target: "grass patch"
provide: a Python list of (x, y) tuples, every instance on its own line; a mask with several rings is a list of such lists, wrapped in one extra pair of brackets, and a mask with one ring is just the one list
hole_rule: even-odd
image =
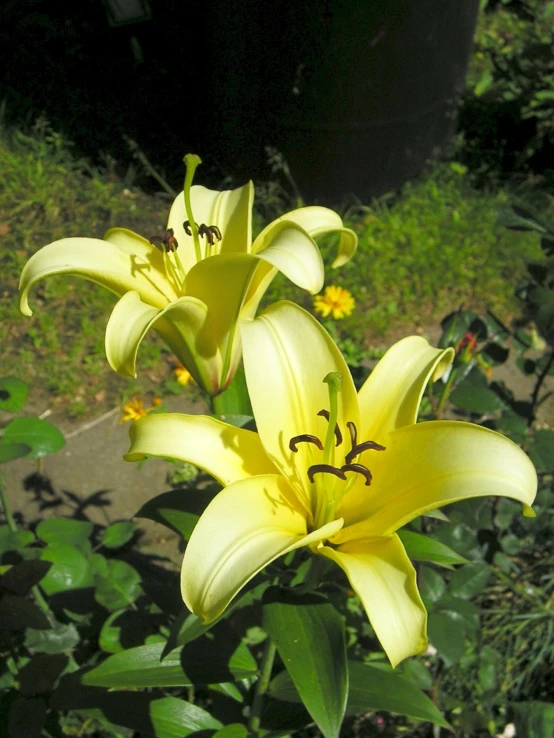
[[(0, 262), (5, 285), (0, 295), (0, 375), (16, 374), (62, 404), (74, 415), (97, 413), (128, 395), (157, 389), (170, 374), (165, 347), (152, 335), (144, 341), (139, 355), (140, 377), (136, 382), (120, 378), (107, 367), (104, 351), (104, 329), (116, 297), (84, 280), (59, 277), (47, 279), (32, 290), (30, 303), (35, 313), (31, 319), (21, 317), (17, 307), (18, 276), (28, 257), (44, 245), (59, 238), (78, 235), (101, 237), (106, 229), (117, 224), (147, 235), (164, 230), (169, 204), (167, 198), (145, 195), (117, 177), (111, 169), (101, 171), (72, 156), (70, 146), (40, 120), (32, 133), (0, 130), (0, 165), (4, 174), (0, 188), (0, 231), (3, 241)], [(376, 338), (383, 340), (433, 323), (462, 303), (467, 307), (490, 307), (506, 319), (517, 310), (512, 293), (524, 270), (524, 258), (541, 256), (536, 235), (511, 233), (496, 223), (497, 212), (514, 199), (507, 190), (486, 193), (473, 187), (470, 176), (458, 164), (439, 165), (427, 179), (406, 186), (400, 195), (380, 198), (368, 206), (352, 206), (344, 216), (361, 238), (358, 253), (351, 263), (337, 271), (327, 273), (327, 283), (341, 284), (352, 292), (358, 304), (353, 315), (339, 323), (340, 334), (367, 345)], [(312, 299), (279, 276), (271, 287), (265, 303), (288, 297), (310, 308)], [(258, 200), (259, 212), (255, 223), (269, 217), (283, 197), (268, 198), (273, 189), (267, 186)], [(322, 245), (328, 264), (332, 259), (333, 243)]]
[[(343, 267), (326, 273), (326, 284), (340, 284), (351, 291), (357, 302), (356, 312), (340, 322), (341, 332), (367, 340), (396, 333), (400, 330), (411, 331), (437, 322), (447, 313), (459, 307), (482, 309), (487, 306), (507, 319), (519, 311), (513, 294), (515, 286), (525, 273), (525, 259), (542, 258), (536, 235), (510, 232), (496, 222), (498, 212), (519, 198), (506, 189), (487, 192), (475, 189), (469, 174), (457, 163), (439, 165), (426, 179), (405, 186), (401, 194), (381, 197), (368, 206), (354, 206), (345, 213), (345, 220), (359, 235), (359, 247), (355, 258)], [(280, 298), (293, 299), (310, 308), (311, 299), (278, 276), (265, 299), (271, 302)], [(329, 264), (333, 257), (333, 244), (328, 244), (324, 250)]]

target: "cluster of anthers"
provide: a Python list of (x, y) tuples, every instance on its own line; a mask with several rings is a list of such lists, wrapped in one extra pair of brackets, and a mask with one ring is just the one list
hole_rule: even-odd
[[(327, 463), (319, 463), (310, 466), (307, 471), (310, 482), (313, 483), (315, 474), (320, 473), (330, 473), (342, 480), (347, 480), (346, 472), (360, 473), (365, 479), (365, 485), (370, 486), (372, 479), (372, 475), (369, 469), (364, 465), (354, 461), (361, 453), (367, 450), (383, 451), (387, 448), (371, 440), (358, 443), (356, 425), (350, 421), (345, 424), (349, 431), (351, 439), (351, 449), (345, 456), (345, 464), (339, 468)], [(324, 445), (319, 438), (311, 434), (301, 434), (290, 439), (289, 447), (292, 452), (298, 452), (297, 443), (306, 442), (316, 445), (319, 450), (324, 451)], [(343, 438), (339, 426), (336, 422), (334, 427), (335, 443), (335, 448), (342, 444)], [(330, 414), (328, 410), (322, 409), (317, 414), (323, 417), (329, 422)]]
[[(174, 228), (168, 228), (163, 237), (159, 236), (154, 236), (149, 239), (152, 244), (163, 249), (168, 253), (175, 252), (179, 245), (177, 240), (174, 235)], [(208, 226), (202, 223), (199, 227), (197, 224), (197, 232), (199, 237), (205, 237), (208, 242), (210, 247), (214, 245), (215, 241), (221, 241), (222, 237), (220, 229), (215, 225)], [(187, 220), (183, 223), (183, 227), (187, 235), (192, 236), (193, 234), (190, 222), (191, 221)]]

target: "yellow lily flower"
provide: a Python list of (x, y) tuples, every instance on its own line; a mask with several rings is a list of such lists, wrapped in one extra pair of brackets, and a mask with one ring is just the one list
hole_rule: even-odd
[(218, 617), (236, 594), (258, 571), (278, 557), (304, 545), (341, 566), (364, 606), (374, 630), (392, 664), (426, 649), (426, 612), (417, 589), (416, 574), (396, 531), (413, 519), (429, 511), (463, 499), (488, 495), (507, 496), (524, 503), (526, 515), (533, 515), (531, 508), (537, 489), (537, 474), (527, 455), (510, 440), (486, 428), (460, 421), (415, 422), (426, 383), (441, 376), (452, 360), (453, 351), (432, 348), (423, 337), (411, 336), (395, 344), (383, 357), (357, 395), (347, 365), (332, 339), (311, 315), (291, 303), (281, 302), (267, 309), (258, 319), (241, 324), (246, 380), (259, 433), (231, 427), (212, 418), (174, 414), (150, 416), (130, 427), (131, 445), (127, 460), (136, 461), (147, 455), (173, 457), (203, 468), (226, 486), (205, 509), (187, 545), (182, 568), (182, 595), (187, 606), (207, 623)]
[(104, 286), (120, 297), (110, 317), (106, 331), (106, 354), (111, 367), (120, 374), (134, 377), (137, 351), (145, 333), (153, 327), (202, 388), (212, 395), (218, 394), (230, 384), (241, 358), (240, 341), (237, 326), (239, 318), (253, 318), (263, 295), (278, 269), (299, 286), (314, 294), (322, 288), (324, 277), (323, 262), (314, 238), (333, 232), (340, 233), (339, 251), (333, 267), (347, 263), (355, 251), (358, 242), (354, 232), (344, 227), (341, 218), (332, 210), (317, 206), (301, 208), (288, 213), (269, 224), (252, 243), (252, 212), (254, 189), (251, 182), (234, 190), (220, 192), (192, 185), (193, 172), (201, 161), (197, 156), (186, 155), (187, 171), (184, 190), (171, 206), (166, 234), (150, 241), (122, 227), (109, 230), (102, 239), (76, 237), (59, 240), (42, 248), (25, 265), (20, 278), (20, 311), (27, 316), (32, 314), (28, 301), (29, 290), (38, 281), (48, 276), (63, 273), (83, 277)]

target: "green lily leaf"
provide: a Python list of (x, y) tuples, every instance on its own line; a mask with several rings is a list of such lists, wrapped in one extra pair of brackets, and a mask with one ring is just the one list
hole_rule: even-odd
[(451, 617), (450, 613), (434, 612), (430, 612), (428, 620), (428, 631), (430, 642), (437, 650), (439, 655), (448, 667), (457, 663), (464, 654), (466, 646), (464, 640), (461, 636), (459, 622)]
[(57, 428), (46, 421), (36, 418), (16, 418), (9, 423), (4, 430), (4, 440), (13, 443), (20, 443), (29, 445), (31, 448), (30, 458), (40, 458), (56, 452), (64, 446), (65, 440), (62, 434)]
[(47, 711), (47, 705), (44, 697), (31, 697), (25, 696), (16, 698), (11, 706), (8, 717), (8, 733), (11, 738), (16, 738), (16, 736), (25, 736), (25, 738), (40, 738), (43, 734), (43, 729), (46, 721)]
[(121, 521), (109, 525), (102, 533), (100, 540), (103, 546), (112, 549), (116, 549), (128, 543), (132, 538), (136, 530), (137, 526), (133, 521)]
[(94, 526), (93, 522), (70, 519), (60, 518), (51, 518), (40, 521), (38, 525), (36, 531), (37, 536), (43, 541), (47, 543), (59, 543), (71, 545), (79, 547), (83, 542), (88, 540), (93, 530)]
[(457, 387), (453, 391), (450, 396), (450, 402), (457, 407), (475, 414), (483, 415), (487, 413), (494, 413), (502, 410), (505, 406), (501, 398), (495, 392), (488, 388), (484, 387), (476, 387), (468, 384), (464, 381)]
[(488, 564), (484, 563), (468, 564), (460, 568), (452, 575), (449, 586), (450, 592), (459, 598), (466, 599), (478, 594), (484, 590), (490, 578), (491, 570)]
[(442, 576), (438, 572), (431, 568), (426, 566), (421, 568), (420, 579), (421, 593), (428, 605), (439, 601), (446, 591), (446, 583)]
[(94, 581), (88, 561), (79, 549), (69, 544), (56, 542), (48, 545), (41, 554), (41, 560), (52, 562), (52, 566), (41, 581), (41, 588), (49, 595), (81, 588), (93, 587)]
[(24, 596), (28, 594), (35, 585), (39, 583), (46, 574), (51, 566), (48, 562), (35, 559), (23, 561), (15, 565), (0, 577), (0, 591), (4, 590), (10, 593)]
[(0, 463), (5, 463), (28, 455), (31, 450), (31, 446), (23, 443), (13, 443), (3, 441), (5, 442), (0, 443)]
[(399, 530), (398, 534), (403, 544), (410, 559), (418, 561), (429, 561), (448, 569), (453, 569), (455, 565), (468, 563), (468, 560), (457, 553), (452, 549), (439, 541), (419, 533), (407, 530)]
[[(373, 710), (388, 711), (407, 716), (415, 719), (429, 721), (446, 728), (451, 727), (428, 696), (404, 677), (402, 675), (367, 664), (348, 660), (348, 666), (350, 686), (346, 714), (364, 713)], [(300, 697), (288, 673), (284, 671), (272, 680), (269, 690), (269, 696), (287, 702), (300, 702)]]
[(194, 493), (184, 495), (182, 490), (176, 489), (159, 495), (145, 503), (136, 514), (135, 517), (143, 517), (154, 521), (171, 528), (186, 540), (188, 540), (201, 514), (216, 494), (215, 490), (209, 491), (199, 490)]
[(15, 595), (3, 595), (0, 600), (0, 631), (10, 630), (24, 630), (25, 628), (46, 629), (50, 628), (50, 623), (48, 619), (40, 609), (31, 601)]
[(200, 707), (177, 697), (163, 697), (153, 694), (118, 691), (112, 694), (105, 690), (85, 686), (84, 675), (81, 671), (63, 677), (50, 700), (50, 708), (60, 710), (77, 710), (92, 717), (131, 729), (145, 738), (185, 738), (192, 734), (204, 734), (203, 731), (216, 731), (223, 727), (221, 723)]
[(244, 724), (238, 723), (233, 723), (235, 724), (230, 724), (217, 731), (212, 738), (247, 738), (248, 734), (248, 729)]
[(43, 693), (52, 691), (58, 679), (67, 665), (68, 661), (68, 656), (64, 654), (40, 654), (33, 657), (19, 672), (18, 676), (21, 692), (26, 695), (37, 695)]
[(25, 644), (28, 649), (32, 651), (50, 654), (54, 654), (61, 653), (75, 647), (80, 641), (80, 636), (75, 625), (71, 624), (68, 625), (57, 622), (46, 630), (36, 630), (32, 628), (27, 628), (25, 636)]
[(550, 471), (554, 470), (554, 431), (550, 430), (539, 430), (534, 433), (531, 445), (528, 449), (529, 456), (538, 468), (545, 471)]
[(28, 545), (35, 541), (35, 536), (31, 531), (23, 529), (12, 532), (7, 525), (2, 525), (0, 528), (0, 555), (12, 551), (20, 552)]
[(109, 610), (116, 610), (124, 608), (136, 600), (141, 593), (141, 576), (135, 569), (124, 561), (116, 560), (107, 560), (108, 576), (96, 576), (96, 585), (95, 598), (98, 603)]
[(275, 644), (278, 652), (306, 708), (326, 738), (337, 738), (345, 712), (348, 694), (348, 674), (346, 656), (344, 622), (333, 606), (323, 597), (316, 595), (299, 596), (273, 587), (263, 595), (263, 626)]
[(258, 666), (245, 645), (229, 636), (229, 632), (225, 630), (221, 637), (210, 639), (206, 637), (185, 647), (173, 650), (162, 660), (165, 644), (160, 643), (132, 648), (109, 657), (101, 664), (83, 676), (83, 683), (92, 686), (126, 688), (184, 686), (215, 683), (243, 678), (254, 675)]
[(552, 738), (554, 734), (552, 726), (554, 725), (554, 704), (540, 701), (512, 703), (512, 707), (514, 711), (514, 719), (516, 730), (516, 734), (528, 738)]
[(0, 378), (0, 409), (9, 412), (19, 412), (24, 405), (27, 398), (28, 390), (28, 385), (17, 377), (11, 376)]

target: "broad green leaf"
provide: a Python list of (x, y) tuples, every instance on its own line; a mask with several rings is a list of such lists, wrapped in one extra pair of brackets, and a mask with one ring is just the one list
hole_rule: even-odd
[(448, 613), (434, 612), (430, 612), (428, 620), (428, 633), (430, 642), (437, 650), (439, 656), (443, 659), (447, 666), (451, 666), (459, 661), (465, 652), (465, 644), (459, 624)]
[(462, 409), (475, 414), (482, 415), (489, 413), (495, 413), (503, 409), (505, 406), (501, 398), (495, 392), (488, 388), (471, 386), (464, 381), (457, 387), (452, 392), (449, 399), (452, 404)]
[(483, 321), (473, 312), (465, 310), (459, 310), (445, 317), (441, 322), (441, 326), (443, 333), (439, 342), (439, 347), (443, 348), (456, 345), (464, 336), (468, 332), (473, 333), (480, 340), (487, 338), (487, 327)]
[(534, 360), (521, 356), (516, 359), (516, 364), (520, 371), (527, 376), (530, 376), (536, 373), (537, 364)]
[(508, 339), (510, 335), (510, 331), (498, 318), (491, 310), (487, 310), (485, 317), (485, 321), (487, 325), (489, 332), (491, 338), (503, 341)]
[(193, 684), (207, 684), (244, 678), (256, 673), (257, 665), (247, 648), (238, 640), (233, 640), (225, 628), (222, 637), (217, 639), (202, 638), (183, 648), (176, 649), (161, 660), (164, 650), (164, 643), (135, 647), (112, 656), (83, 676), (83, 683), (93, 686), (116, 687), (121, 689), (144, 687), (189, 686)]
[(494, 649), (488, 646), (484, 646), (480, 651), (479, 656), (479, 664), (478, 673), (479, 685), (483, 690), (494, 694), (498, 686), (500, 669), (502, 665), (503, 661), (502, 655)]
[(480, 353), (490, 366), (497, 366), (503, 364), (507, 361), (509, 354), (509, 350), (500, 344), (495, 342), (488, 342)]
[(40, 738), (43, 734), (43, 729), (46, 721), (47, 711), (47, 705), (44, 697), (29, 697), (25, 696), (16, 698), (12, 704), (8, 718), (8, 730), (9, 738)]
[(100, 664), (82, 676), (82, 681), (85, 685), (111, 688), (126, 689), (153, 687), (189, 686), (193, 683), (184, 672), (181, 663), (181, 649), (174, 650), (161, 662), (163, 643), (132, 648), (110, 656)]
[(49, 595), (70, 590), (86, 588), (94, 586), (94, 580), (87, 559), (79, 549), (66, 543), (52, 543), (41, 552), (41, 560), (52, 562), (52, 566), (41, 581), (41, 588)]
[(24, 405), (27, 398), (28, 390), (28, 385), (17, 377), (11, 376), (0, 378), (0, 410), (8, 412), (19, 412)]
[(504, 498), (500, 498), (496, 507), (496, 511), (494, 521), (495, 526), (501, 530), (507, 529), (511, 524), (513, 520), (521, 515), (521, 506), (511, 500)]
[(110, 614), (102, 626), (98, 640), (100, 648), (107, 653), (118, 653), (132, 647), (146, 644), (148, 638), (155, 637), (165, 644), (165, 639), (159, 634), (158, 629), (165, 619), (163, 615), (148, 615), (143, 608), (139, 610), (121, 609)]
[(246, 726), (240, 723), (236, 723), (227, 725), (223, 728), (216, 732), (213, 736), (213, 738), (247, 738), (248, 734), (248, 730)]
[(494, 81), (493, 75), (490, 69), (486, 69), (480, 76), (475, 86), (473, 91), (475, 96), (479, 97), (485, 93), (492, 85)]
[(326, 738), (337, 738), (345, 711), (348, 694), (348, 674), (346, 656), (344, 622), (333, 606), (324, 598), (318, 595), (299, 596), (273, 587), (265, 593), (263, 601), (263, 626), (275, 644), (278, 652), (306, 708)]
[(14, 442), (4, 442), (6, 441), (0, 443), (0, 463), (6, 463), (15, 459), (27, 456), (31, 450), (31, 446), (24, 443)]
[(489, 565), (485, 563), (477, 563), (464, 566), (457, 570), (451, 577), (449, 587), (450, 592), (456, 596), (463, 599), (470, 598), (482, 592), (485, 588), (490, 578), (491, 572)]
[(26, 630), (25, 639), (25, 644), (28, 649), (32, 651), (50, 654), (55, 654), (64, 652), (74, 648), (80, 642), (80, 636), (74, 624), (64, 624), (55, 622), (52, 627), (46, 630), (37, 630), (30, 628)]
[(136, 523), (129, 521), (121, 521), (109, 525), (102, 533), (100, 539), (101, 544), (107, 548), (116, 549), (126, 544), (132, 539), (137, 527)]
[(34, 586), (40, 582), (50, 568), (50, 563), (35, 559), (23, 561), (13, 566), (4, 574), (0, 578), (0, 592), (2, 589), (11, 593), (24, 596), (28, 594)]
[[(346, 714), (364, 713), (374, 710), (392, 712), (420, 720), (429, 721), (446, 728), (451, 727), (428, 696), (405, 677), (392, 671), (387, 671), (368, 664), (348, 660), (348, 666), (350, 686)], [(270, 683), (269, 696), (287, 702), (300, 702), (300, 697), (287, 671), (283, 671)]]
[(48, 619), (40, 609), (31, 601), (15, 595), (4, 594), (0, 599), (0, 631), (11, 630), (24, 630), (25, 628), (46, 629), (50, 628), (50, 624)]
[(448, 615), (454, 622), (458, 624), (459, 630), (464, 633), (472, 634), (478, 629), (480, 620), (479, 615), (479, 609), (475, 604), (447, 593), (440, 600), (436, 605), (436, 609), (441, 612)]
[(516, 729), (516, 735), (526, 738), (554, 738), (554, 703), (550, 703), (539, 701), (512, 703), (511, 707), (514, 709), (514, 721)]
[(422, 659), (410, 658), (412, 659), (406, 659), (402, 664), (402, 674), (418, 687), (421, 689), (431, 691), (433, 684), (433, 675)]
[(61, 675), (68, 663), (68, 656), (64, 654), (40, 654), (35, 656), (19, 671), (18, 678), (20, 685), (20, 691), (24, 694), (30, 696), (52, 691), (56, 682)]
[(537, 219), (535, 215), (528, 210), (519, 206), (512, 206), (502, 210), (498, 214), (498, 220), (499, 224), (511, 230), (522, 231), (534, 231), (543, 234), (548, 233), (548, 229), (543, 226)]
[(554, 471), (554, 431), (550, 430), (539, 430), (534, 433), (531, 444), (528, 449), (528, 453), (534, 463), (540, 470), (549, 471)]
[(446, 591), (446, 584), (442, 576), (432, 568), (426, 566), (421, 569), (419, 580), (421, 593), (426, 600), (432, 603), (439, 601)]
[(142, 506), (135, 516), (147, 518), (171, 528), (186, 540), (188, 540), (200, 516), (216, 494), (215, 490), (210, 491), (198, 490), (183, 492), (180, 488), (162, 494), (150, 500)]
[(253, 414), (245, 378), (244, 370), (241, 364), (238, 368), (234, 378), (228, 388), (214, 399), (216, 417), (225, 420), (225, 422), (232, 422), (227, 419), (227, 415), (235, 416), (239, 415), (252, 417)]
[(475, 530), (465, 523), (457, 523), (442, 526), (434, 532), (434, 537), (457, 551), (462, 553), (471, 559), (473, 556), (481, 554)]
[(139, 596), (141, 592), (141, 577), (137, 571), (123, 560), (107, 560), (108, 572), (108, 577), (96, 576), (96, 585), (95, 598), (98, 603), (109, 610), (116, 610), (124, 608), (135, 601)]
[(83, 542), (88, 540), (93, 530), (94, 526), (93, 522), (64, 518), (51, 518), (40, 521), (36, 529), (36, 535), (43, 541), (47, 543), (60, 543), (72, 545), (79, 547)]
[(441, 542), (422, 534), (407, 530), (401, 530), (397, 532), (401, 539), (409, 558), (418, 561), (428, 561), (452, 570), (454, 565), (468, 563), (466, 559)]
[(65, 445), (65, 440), (62, 434), (57, 428), (46, 421), (36, 418), (16, 418), (9, 423), (4, 430), (4, 439), (14, 443), (20, 443), (29, 445), (31, 447), (30, 458), (40, 458), (53, 453), (61, 449)]
[(504, 410), (498, 419), (496, 429), (500, 432), (507, 435), (516, 443), (520, 446), (526, 440), (528, 429), (526, 418), (510, 410)]
[(223, 727), (222, 723), (201, 708), (185, 700), (170, 696), (162, 697), (157, 694), (118, 691), (111, 693), (103, 689), (84, 687), (83, 674), (78, 672), (63, 677), (58, 687), (50, 699), (50, 708), (58, 710), (76, 710), (91, 717), (129, 728), (143, 738), (185, 738), (190, 735), (207, 735)]

